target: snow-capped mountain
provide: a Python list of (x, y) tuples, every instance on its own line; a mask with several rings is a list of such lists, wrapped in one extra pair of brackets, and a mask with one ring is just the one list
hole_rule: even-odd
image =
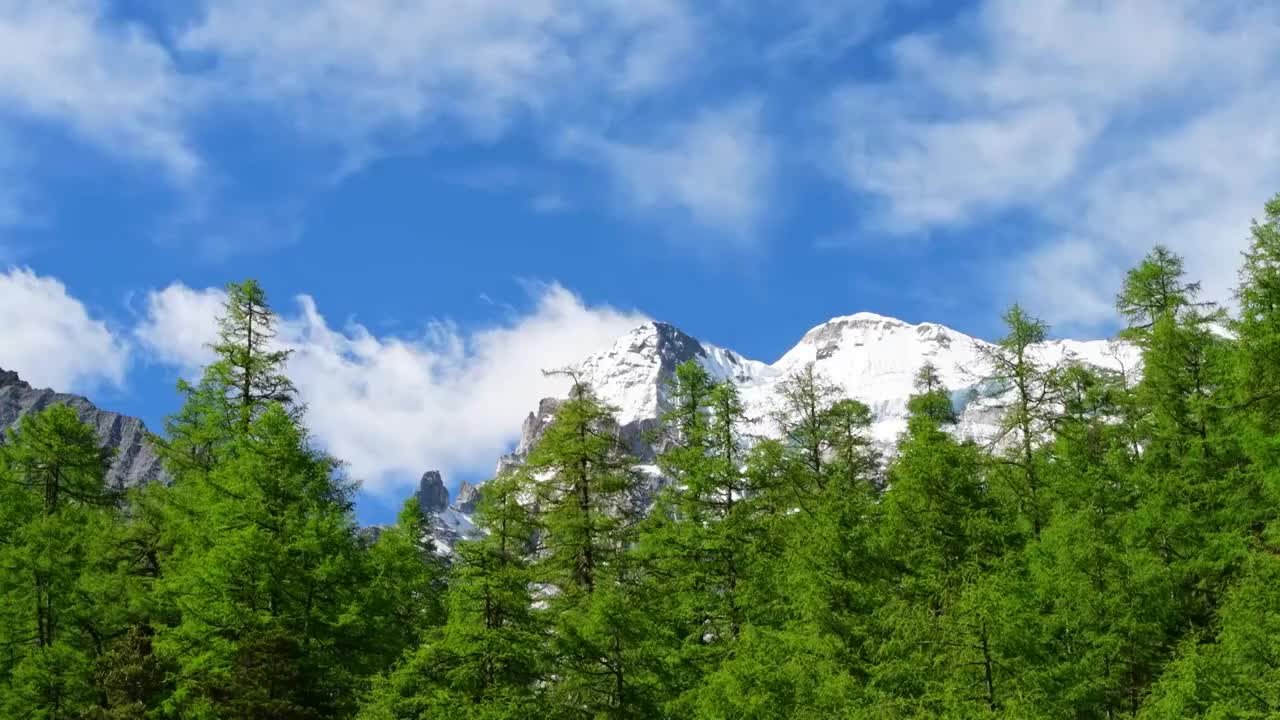
[[(932, 363), (951, 392), (962, 418), (958, 432), (982, 440), (994, 434), (998, 420), (981, 403), (969, 404), (970, 393), (990, 371), (982, 353), (991, 344), (934, 323), (913, 324), (868, 312), (834, 318), (808, 331), (794, 347), (772, 364), (747, 359), (732, 351), (700, 342), (668, 324), (653, 321), (637, 327), (606, 350), (589, 357), (579, 366), (584, 378), (604, 401), (616, 407), (620, 425), (650, 424), (666, 410), (665, 383), (677, 364), (694, 358), (715, 378), (736, 384), (750, 416), (757, 419), (754, 431), (767, 437), (775, 433), (767, 418), (780, 382), (811, 361), (822, 375), (843, 389), (846, 395), (868, 404), (877, 420), (873, 429), (876, 439), (891, 444), (905, 427), (906, 403), (913, 391), (914, 376), (926, 362)], [(1134, 347), (1113, 341), (1052, 340), (1036, 347), (1036, 359), (1047, 365), (1074, 362), (1132, 372), (1140, 356)]]
[[(645, 440), (645, 431), (655, 426), (667, 407), (666, 382), (679, 364), (694, 359), (718, 380), (728, 380), (737, 386), (752, 423), (748, 433), (768, 438), (777, 432), (769, 417), (780, 382), (812, 361), (818, 371), (850, 397), (868, 404), (874, 415), (873, 436), (888, 450), (906, 426), (907, 401), (912, 393), (915, 375), (926, 362), (933, 363), (960, 413), (959, 434), (982, 441), (995, 437), (1000, 419), (996, 403), (970, 400), (990, 371), (983, 350), (992, 344), (935, 323), (914, 324), (866, 312), (832, 319), (809, 330), (796, 345), (771, 364), (746, 358), (735, 352), (700, 341), (665, 322), (646, 322), (624, 335), (610, 347), (585, 359), (575, 368), (603, 401), (615, 408), (622, 435), (642, 463), (651, 463), (657, 450)], [(1117, 370), (1132, 376), (1141, 359), (1135, 347), (1116, 341), (1053, 340), (1035, 347), (1035, 358), (1043, 364), (1078, 363)], [(513, 453), (498, 460), (498, 470), (521, 463), (553, 418), (559, 401), (548, 397), (524, 421), (521, 440)], [(474, 506), (475, 488), (469, 488), (468, 501)], [(464, 515), (456, 503), (450, 510)]]

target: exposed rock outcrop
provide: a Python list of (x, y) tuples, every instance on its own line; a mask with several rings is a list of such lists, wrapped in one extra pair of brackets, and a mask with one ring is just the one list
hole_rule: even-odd
[(440, 472), (436, 470), (429, 470), (422, 475), (416, 495), (420, 507), (425, 514), (437, 514), (443, 512), (449, 505), (449, 495), (444, 483)]
[(454, 505), (459, 511), (468, 514), (473, 514), (478, 507), (481, 498), (479, 486), (463, 481), (460, 486)]
[(119, 488), (136, 486), (149, 482), (167, 479), (150, 441), (147, 429), (141, 419), (99, 409), (83, 396), (55, 392), (50, 389), (37, 389), (21, 379), (16, 372), (0, 369), (0, 429), (16, 426), (23, 415), (40, 411), (54, 404), (63, 403), (74, 409), (82, 421), (92, 426), (103, 444), (115, 450), (116, 454), (107, 478), (108, 484)]

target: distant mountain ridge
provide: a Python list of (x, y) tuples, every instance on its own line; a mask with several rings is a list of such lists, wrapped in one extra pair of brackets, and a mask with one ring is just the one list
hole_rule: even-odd
[[(994, 438), (1000, 427), (999, 391), (982, 385), (990, 370), (983, 354), (992, 344), (936, 323), (911, 324), (895, 318), (864, 312), (833, 318), (807, 331), (795, 346), (771, 364), (744, 357), (738, 353), (696, 339), (669, 323), (650, 321), (636, 327), (607, 348), (586, 358), (574, 368), (604, 402), (613, 407), (625, 443), (656, 478), (655, 458), (662, 448), (653, 446), (646, 436), (668, 409), (667, 384), (679, 364), (692, 360), (702, 365), (714, 379), (735, 384), (751, 421), (746, 432), (759, 437), (776, 437), (778, 432), (769, 416), (780, 383), (808, 363), (843, 390), (843, 395), (867, 403), (873, 414), (872, 437), (883, 449), (891, 449), (906, 426), (908, 400), (914, 391), (914, 377), (926, 362), (932, 363), (951, 394), (960, 419), (954, 433), (983, 442)], [(1128, 343), (1111, 340), (1076, 341), (1063, 339), (1046, 341), (1034, 348), (1033, 358), (1046, 365), (1077, 363), (1119, 371), (1133, 379), (1140, 367), (1140, 352)], [(521, 464), (553, 419), (560, 400), (546, 397), (523, 421), (521, 437), (514, 451), (498, 460), (497, 473)], [(477, 489), (468, 485), (468, 505), (473, 505)], [(470, 515), (454, 504), (450, 512)]]
[[(778, 435), (769, 415), (780, 383), (809, 362), (848, 396), (865, 402), (874, 413), (873, 438), (889, 450), (906, 425), (906, 408), (916, 373), (925, 362), (931, 362), (950, 391), (961, 420), (954, 432), (981, 441), (991, 439), (999, 429), (1000, 412), (989, 388), (982, 388), (982, 378), (989, 372), (982, 352), (992, 344), (935, 323), (912, 324), (897, 319), (866, 312), (834, 318), (811, 329), (773, 364), (759, 361), (697, 339), (667, 322), (645, 322), (575, 366), (576, 371), (615, 412), (622, 437), (641, 465), (657, 480), (656, 456), (664, 449), (653, 444), (647, 431), (656, 428), (668, 407), (668, 382), (679, 364), (692, 360), (703, 366), (714, 379), (733, 383), (738, 388), (750, 422), (746, 432), (762, 438)], [(166, 478), (142, 420), (101, 409), (82, 396), (34, 388), (15, 373), (0, 369), (0, 429), (14, 426), (22, 416), (60, 402), (70, 405), (97, 433), (102, 442), (118, 452), (107, 479), (112, 486), (129, 487)], [(483, 487), (464, 484), (451, 504), (439, 472), (427, 471), (416, 494), (422, 507), (435, 517), (432, 534), (442, 551), (476, 530), (470, 521)], [(1140, 355), (1135, 347), (1116, 341), (1051, 340), (1035, 347), (1034, 356), (1046, 365), (1074, 362), (1121, 371), (1132, 377), (1139, 370)], [(556, 414), (561, 398), (547, 397), (525, 417), (515, 450), (498, 459), (496, 473), (522, 464)]]
[(147, 428), (140, 419), (100, 409), (83, 396), (56, 392), (50, 389), (37, 389), (21, 379), (16, 372), (0, 369), (0, 430), (17, 426), (22, 416), (40, 411), (53, 404), (64, 403), (75, 410), (82, 421), (93, 427), (100, 441), (106, 446), (115, 450), (116, 454), (106, 480), (111, 486), (119, 488), (131, 487), (166, 478), (159, 458), (151, 445)]
[[(648, 322), (635, 328), (606, 349), (587, 358), (576, 368), (604, 402), (616, 408), (618, 424), (633, 431), (654, 425), (668, 407), (666, 384), (678, 364), (692, 359), (702, 365), (714, 379), (728, 381), (737, 386), (752, 424), (748, 431), (767, 438), (778, 434), (768, 416), (781, 381), (811, 362), (822, 375), (843, 389), (845, 395), (866, 402), (875, 417), (872, 433), (879, 442), (891, 445), (906, 426), (906, 409), (918, 370), (927, 362), (934, 364), (943, 383), (950, 389), (961, 420), (956, 433), (985, 441), (997, 431), (1000, 418), (983, 396), (991, 394), (981, 383), (990, 372), (984, 353), (992, 344), (935, 323), (913, 324), (870, 312), (834, 318), (809, 330), (796, 345), (770, 365), (698, 340), (666, 322)], [(1078, 363), (1134, 374), (1141, 360), (1137, 349), (1123, 342), (1107, 340), (1051, 340), (1034, 347), (1034, 358), (1043, 364)], [(553, 412), (554, 400), (548, 399), (526, 418), (522, 440), (510, 462), (518, 461)], [(642, 459), (653, 455), (639, 448)]]

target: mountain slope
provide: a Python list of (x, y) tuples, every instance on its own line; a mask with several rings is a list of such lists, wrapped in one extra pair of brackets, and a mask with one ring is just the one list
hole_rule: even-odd
[[(741, 354), (700, 341), (665, 322), (648, 322), (631, 330), (607, 349), (588, 357), (575, 368), (604, 401), (615, 408), (624, 439), (642, 462), (651, 462), (659, 450), (645, 440), (645, 431), (655, 426), (667, 407), (666, 383), (680, 363), (696, 359), (715, 379), (731, 381), (738, 387), (749, 417), (754, 418), (749, 432), (762, 437), (777, 436), (769, 416), (780, 382), (811, 361), (819, 372), (842, 388), (846, 396), (866, 402), (874, 414), (873, 437), (887, 450), (906, 426), (906, 408), (916, 373), (925, 362), (933, 363), (950, 392), (961, 419), (955, 432), (982, 442), (994, 438), (1001, 418), (993, 402), (984, 401), (982, 379), (990, 372), (982, 352), (992, 344), (935, 323), (914, 324), (868, 312), (833, 318), (809, 330), (796, 345), (771, 364), (745, 358)], [(1052, 340), (1035, 347), (1034, 356), (1045, 365), (1076, 362), (1121, 371), (1132, 377), (1141, 359), (1135, 347), (1115, 341)], [(547, 397), (524, 420), (521, 439), (514, 452), (498, 460), (498, 471), (521, 463), (554, 416), (558, 400)]]
[[(716, 379), (729, 380), (738, 386), (749, 416), (756, 418), (755, 432), (768, 437), (776, 432), (767, 418), (780, 382), (811, 361), (820, 373), (844, 389), (847, 396), (866, 402), (875, 416), (874, 435), (882, 442), (891, 444), (905, 427), (906, 403), (913, 391), (914, 376), (925, 362), (933, 363), (952, 394), (962, 418), (959, 433), (981, 440), (991, 437), (999, 420), (981, 403), (969, 403), (969, 396), (989, 371), (982, 352), (992, 345), (941, 325), (926, 323), (916, 325), (869, 312), (834, 318), (809, 330), (794, 347), (771, 365), (748, 359), (734, 352), (698, 341), (666, 323), (650, 322), (632, 330), (609, 349), (587, 358), (579, 367), (583, 377), (605, 401), (618, 409), (618, 422), (624, 426), (651, 423), (666, 410), (665, 382), (679, 363), (694, 358)], [(1053, 340), (1036, 347), (1035, 354), (1041, 363), (1076, 362), (1131, 372), (1138, 363), (1138, 352), (1130, 346), (1112, 341)]]
[(0, 369), (0, 429), (15, 427), (23, 415), (37, 412), (55, 403), (65, 403), (77, 411), (81, 420), (92, 426), (103, 444), (116, 450), (116, 455), (106, 481), (114, 487), (132, 487), (165, 477), (160, 462), (148, 440), (148, 432), (142, 421), (136, 418), (99, 409), (83, 396), (59, 393), (49, 389), (37, 389), (19, 378), (17, 373)]

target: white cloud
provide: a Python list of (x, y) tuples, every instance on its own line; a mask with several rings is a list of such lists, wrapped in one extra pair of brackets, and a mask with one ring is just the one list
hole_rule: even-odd
[[(293, 352), (288, 370), (308, 408), (307, 425), (330, 452), (349, 462), (351, 473), (374, 492), (389, 493), (427, 469), (489, 471), (497, 458), (517, 439), (521, 420), (542, 397), (563, 394), (562, 381), (542, 376), (541, 371), (577, 362), (644, 320), (643, 316), (606, 307), (590, 307), (559, 285), (537, 287), (534, 308), (500, 325), (466, 333), (447, 323), (432, 323), (417, 337), (380, 337), (354, 322), (341, 330), (332, 328), (309, 296), (299, 296), (297, 314), (283, 313), (278, 340)], [(144, 347), (159, 360), (190, 370), (209, 358), (204, 346), (213, 333), (211, 320), (222, 298), (220, 290), (194, 290), (178, 284), (149, 295), (146, 318), (137, 333)]]
[(65, 286), (56, 279), (39, 276), (29, 269), (13, 268), (0, 275), (0, 326), (3, 330), (3, 340), (0, 344), (0, 367), (18, 372), (21, 377), (37, 387), (50, 387), (57, 390), (85, 392), (104, 382), (119, 386), (123, 384), (129, 358), (128, 346), (115, 336), (103, 321), (92, 317), (81, 302), (67, 293)]
[(176, 178), (187, 179), (201, 166), (185, 135), (183, 114), (190, 99), (167, 51), (138, 26), (104, 18), (104, 3), (87, 0), (3, 0), (0, 4), (0, 105), (9, 113), (53, 121), (100, 148), (122, 156), (158, 162)]
[(264, 3), (253, 0), (227, 0), (209, 5), (203, 18), (180, 36), (183, 49), (217, 56), (222, 91), (237, 98), (252, 97), (288, 111), (289, 119), (310, 131), (365, 143), (378, 132), (411, 129), (432, 119), (454, 120), (473, 136), (494, 137), (520, 118), (538, 118), (549, 112), (588, 108), (604, 96), (616, 102), (663, 87), (678, 77), (678, 67), (695, 49), (693, 21), (682, 1), (672, 0), (639, 3), (613, 0), (584, 4), (561, 0), (482, 0), (467, 2), (377, 0), (355, 3), (344, 0), (292, 0)]
[(750, 245), (757, 241), (756, 226), (766, 211), (775, 157), (771, 142), (761, 129), (761, 104), (756, 101), (744, 101), (698, 113), (692, 120), (663, 129), (654, 139), (632, 143), (614, 140), (579, 130), (566, 132), (562, 145), (567, 153), (601, 164), (613, 177), (618, 194), (627, 205), (638, 210), (673, 209), (686, 214), (694, 223), (724, 233), (741, 244)]
[(175, 281), (164, 289), (148, 293), (140, 320), (133, 330), (134, 337), (149, 359), (180, 369), (189, 380), (198, 377), (201, 368), (213, 359), (213, 352), (209, 344), (216, 339), (218, 318), (222, 311), (227, 294), (219, 288), (193, 289)]
[(827, 107), (835, 176), (879, 204), (871, 225), (896, 231), (965, 227), (1008, 209), (1027, 210), (1049, 227), (1043, 244), (1030, 237), (1022, 257), (994, 264), (991, 282), (1008, 287), (1008, 273), (1015, 275), (1014, 287), (1031, 305), (1065, 327), (1097, 326), (1113, 317), (1109, 308), (1122, 270), (1158, 241), (1187, 256), (1189, 272), (1204, 279), (1206, 290), (1216, 299), (1226, 299), (1251, 217), (1280, 185), (1276, 125), (1266, 120), (1280, 95), (1280, 11), (1264, 2), (1197, 3), (1190, 0), (1138, 0), (1123, 2), (986, 0), (977, 11), (943, 33), (904, 36), (893, 45), (891, 80), (883, 85), (846, 87), (835, 93)]
[(1030, 203), (1058, 185), (1075, 170), (1079, 155), (1096, 131), (1066, 106), (1046, 104), (945, 121), (920, 120), (911, 116), (912, 109), (894, 106), (900, 100), (860, 89), (847, 89), (834, 96), (830, 106), (841, 124), (835, 139), (834, 162), (839, 173), (855, 187), (888, 201), (878, 225), (894, 232), (966, 221), (985, 211), (1001, 208), (1015, 202)]
[[(1084, 327), (1108, 319), (1100, 307), (1109, 308), (1122, 279), (1122, 272), (1158, 242), (1184, 255), (1190, 279), (1200, 281), (1206, 298), (1229, 303), (1249, 236), (1249, 220), (1260, 216), (1264, 202), (1280, 189), (1280, 125), (1259, 120), (1275, 110), (1275, 93), (1261, 91), (1239, 98), (1151, 142), (1145, 151), (1117, 159), (1102, 169), (1067, 207), (1074, 234), (1055, 238), (1035, 253), (1052, 256), (1070, 252), (1070, 248), (1088, 248), (1069, 273), (1057, 268), (1054, 282), (1038, 282), (1036, 275), (1028, 275), (1018, 288), (1051, 320), (1068, 327)], [(1036, 262), (1035, 256), (1013, 268), (1016, 273)]]
[[(683, 0), (476, 0), (469, 2), (381, 0), (208, 0), (135, 22), (97, 0), (0, 0), (0, 125), (9, 116), (48, 122), (111, 154), (160, 164), (185, 192), (178, 205), (209, 206), (207, 227), (177, 234), (213, 259), (245, 249), (238, 227), (223, 233), (220, 222), (235, 215), (217, 189), (226, 186), (214, 148), (200, 147), (202, 132), (229, 109), (262, 111), (278, 119), (294, 142), (341, 155), (333, 160), (337, 179), (386, 154), (418, 152), (437, 143), (491, 141), (515, 131), (555, 151), (566, 126), (594, 139), (594, 159), (608, 168), (636, 209), (675, 209), (732, 241), (746, 238), (764, 210), (775, 163), (755, 108), (712, 110), (691, 121), (676, 115), (696, 84), (731, 74), (780, 71), (799, 60), (830, 60), (866, 39), (881, 22), (884, 0), (832, 2), (771, 0), (759, 5)], [(536, 210), (558, 209), (549, 196), (530, 198)], [(633, 131), (639, 118), (647, 127), (668, 128), (650, 136)], [(0, 197), (0, 213), (14, 214), (12, 196)], [(654, 179), (666, 170), (681, 174), (664, 182)]]

